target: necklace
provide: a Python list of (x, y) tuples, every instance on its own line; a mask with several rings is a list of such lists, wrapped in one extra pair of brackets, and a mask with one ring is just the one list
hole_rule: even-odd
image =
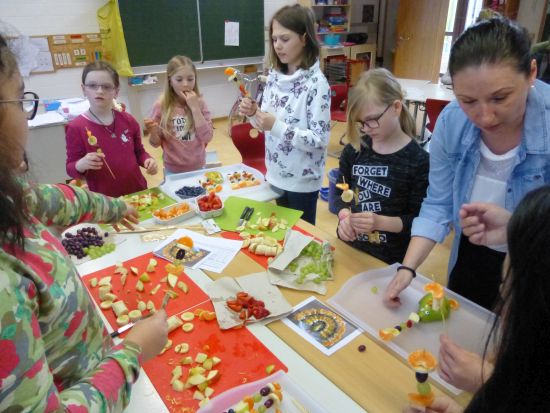
[(113, 130), (109, 129), (93, 111), (92, 111), (90, 107), (88, 110), (93, 117), (104, 127), (106, 131), (110, 134), (111, 138), (115, 138), (117, 137), (115, 132), (116, 130), (116, 117), (114, 111), (112, 111), (113, 119)]

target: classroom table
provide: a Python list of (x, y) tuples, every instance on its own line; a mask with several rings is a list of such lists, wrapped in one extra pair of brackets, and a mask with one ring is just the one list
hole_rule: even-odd
[[(408, 404), (407, 393), (415, 390), (416, 383), (412, 370), (397, 356), (377, 340), (363, 334), (331, 356), (326, 356), (295, 333), (279, 320), (264, 326), (255, 323), (248, 328), (289, 368), (289, 376), (330, 412), (346, 413), (365, 412), (376, 413), (399, 412)], [(280, 289), (292, 306), (313, 295), (324, 302), (339, 290), (350, 277), (365, 270), (387, 266), (383, 262), (357, 250), (338, 240), (335, 233), (328, 233), (300, 219), (298, 226), (335, 246), (334, 257), (335, 280), (327, 283), (328, 292), (324, 297), (313, 293), (287, 289)], [(138, 234), (127, 234), (125, 242), (117, 246), (116, 252), (79, 265), (79, 273), (84, 275), (116, 263), (153, 250), (157, 243), (142, 243)], [(241, 251), (221, 274), (186, 269), (186, 273), (200, 286), (224, 276), (236, 277), (262, 271), (262, 267)], [(143, 371), (133, 390), (128, 412), (152, 411), (157, 412), (168, 411)], [(454, 399), (465, 406), (470, 395), (463, 393)], [(434, 390), (437, 395), (443, 394), (441, 388), (434, 382)], [(366, 352), (358, 352), (358, 345), (366, 345)]]
[(418, 137), (420, 142), (424, 142), (425, 136), (425, 132), (427, 121), (427, 114), (425, 106), (427, 99), (434, 99), (452, 101), (455, 97), (451, 86), (435, 83), (425, 80), (408, 79), (396, 78), (404, 90), (405, 92), (405, 101), (409, 106), (413, 105), (413, 117), (416, 121), (418, 115), (418, 111), (423, 111), (420, 133)]

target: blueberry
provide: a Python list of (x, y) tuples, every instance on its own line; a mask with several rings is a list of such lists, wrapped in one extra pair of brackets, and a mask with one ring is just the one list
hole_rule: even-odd
[(260, 389), (260, 394), (265, 397), (266, 396), (270, 393), (270, 388), (268, 387), (264, 387)]
[(427, 381), (428, 377), (428, 373), (426, 373), (416, 372), (415, 375), (416, 379), (419, 383), (423, 383)]
[(268, 399), (264, 402), (264, 406), (267, 408), (270, 408), (273, 404), (274, 403), (272, 399)]
[(181, 249), (180, 248), (176, 254), (176, 259), (180, 260), (184, 259), (185, 255), (185, 250)]

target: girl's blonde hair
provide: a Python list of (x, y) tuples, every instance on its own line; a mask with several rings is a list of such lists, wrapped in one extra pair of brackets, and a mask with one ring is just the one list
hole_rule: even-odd
[[(366, 104), (375, 102), (375, 103), (386, 106), (391, 104), (397, 100), (403, 102), (405, 98), (404, 92), (401, 86), (391, 72), (383, 68), (376, 68), (363, 73), (355, 86), (351, 89), (348, 97), (347, 114), (347, 134), (351, 145), (359, 152), (361, 145), (361, 135), (356, 123), (362, 121), (359, 118), (361, 112)], [(416, 127), (415, 122), (406, 105), (403, 103), (399, 119), (401, 128), (405, 134), (414, 139), (416, 134)]]
[[(195, 84), (193, 90), (199, 97), (200, 95), (198, 85), (196, 68), (191, 59), (185, 56), (177, 55), (170, 59), (167, 65), (167, 79), (161, 101), (161, 115), (160, 126), (166, 130), (171, 130), (171, 126), (169, 123), (178, 98), (171, 85), (170, 82), (171, 77), (175, 75), (180, 70), (187, 67), (191, 67), (195, 77)], [(189, 129), (191, 130), (194, 124), (192, 114), (189, 110), (188, 117), (189, 115)]]

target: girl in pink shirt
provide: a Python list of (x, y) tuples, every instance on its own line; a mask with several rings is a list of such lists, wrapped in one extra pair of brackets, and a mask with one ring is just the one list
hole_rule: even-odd
[(85, 179), (90, 190), (114, 197), (133, 193), (147, 188), (147, 183), (140, 170), (140, 166), (145, 168), (148, 174), (157, 174), (157, 163), (145, 150), (142, 144), (139, 124), (129, 113), (113, 110), (113, 100), (119, 93), (119, 77), (114, 68), (106, 62), (96, 61), (85, 66), (82, 76), (82, 89), (90, 104), (89, 110), (69, 123), (66, 129), (66, 138), (67, 156), (66, 167), (68, 175), (75, 179)]
[(155, 147), (162, 146), (165, 171), (166, 175), (190, 171), (202, 168), (205, 163), (207, 145), (213, 138), (213, 128), (208, 108), (200, 95), (196, 79), (197, 75), (195, 66), (189, 58), (184, 56), (175, 56), (167, 63), (167, 81), (163, 95), (153, 106), (151, 119), (145, 119), (145, 127), (148, 133), (151, 145)]

